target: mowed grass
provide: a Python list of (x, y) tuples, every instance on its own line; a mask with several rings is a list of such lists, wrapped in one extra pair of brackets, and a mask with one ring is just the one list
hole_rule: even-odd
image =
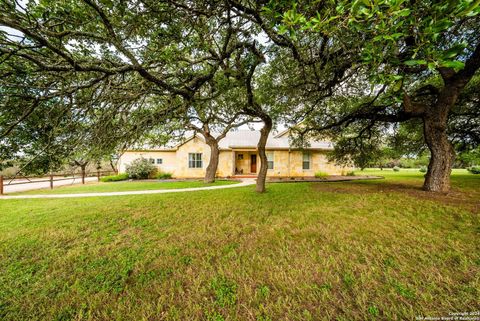
[(255, 194), (253, 186), (222, 190), (175, 194), (76, 199), (2, 200), (0, 204), (0, 320), (411, 320), (418, 316), (447, 316), (451, 313), (479, 310), (480, 286), (480, 225), (479, 221), (480, 175), (455, 174), (452, 178), (454, 189), (450, 195), (433, 195), (421, 191), (422, 173), (383, 172), (387, 179), (361, 182), (269, 184), (266, 194)]
[(239, 181), (231, 180), (217, 180), (213, 183), (206, 184), (200, 180), (176, 181), (160, 181), (152, 180), (150, 181), (131, 181), (109, 182), (102, 182), (88, 183), (84, 185), (77, 184), (73, 185), (60, 186), (53, 189), (43, 189), (27, 191), (25, 192), (11, 193), (12, 195), (33, 194), (60, 194), (83, 193), (110, 192), (132, 191), (143, 190), (177, 189), (186, 188), (193, 188), (224, 185), (227, 185), (239, 183)]

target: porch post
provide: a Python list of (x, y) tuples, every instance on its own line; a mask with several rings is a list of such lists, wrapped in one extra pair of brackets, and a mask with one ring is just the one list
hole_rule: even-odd
[(236, 151), (232, 150), (232, 176), (236, 175), (235, 174), (236, 162), (236, 157), (235, 152)]

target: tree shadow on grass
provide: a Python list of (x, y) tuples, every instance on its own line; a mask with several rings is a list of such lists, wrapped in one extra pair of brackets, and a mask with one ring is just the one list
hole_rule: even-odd
[(447, 193), (443, 193), (427, 192), (422, 189), (422, 182), (416, 181), (403, 181), (399, 182), (377, 181), (371, 182), (360, 182), (322, 183), (315, 183), (311, 185), (317, 192), (324, 192), (350, 194), (371, 194), (375, 193), (396, 194), (401, 194), (416, 198), (420, 200), (425, 200), (437, 202), (446, 205), (465, 208), (476, 214), (480, 213), (480, 190), (463, 190), (457, 187), (453, 186), (451, 191)]

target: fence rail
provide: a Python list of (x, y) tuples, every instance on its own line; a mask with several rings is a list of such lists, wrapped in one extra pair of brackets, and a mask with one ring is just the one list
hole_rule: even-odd
[(74, 183), (76, 179), (81, 179), (82, 184), (85, 184), (85, 178), (90, 177), (97, 177), (98, 182), (102, 176), (105, 176), (116, 173), (113, 171), (95, 171), (97, 172), (62, 173), (52, 174), (47, 176), (43, 175), (35, 176), (13, 176), (8, 177), (6, 176), (0, 175), (0, 195), (4, 195), (5, 187), (10, 186), (50, 182), (50, 189), (54, 189), (54, 182), (64, 181), (69, 180), (73, 180)]

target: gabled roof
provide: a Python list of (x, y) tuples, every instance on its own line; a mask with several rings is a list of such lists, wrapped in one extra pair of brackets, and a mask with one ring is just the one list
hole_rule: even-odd
[[(228, 132), (226, 136), (219, 142), (219, 147), (221, 150), (230, 149), (256, 149), (260, 136), (260, 131), (256, 130), (237, 130)], [(289, 132), (287, 130), (276, 135), (272, 133), (268, 137), (266, 145), (266, 149), (297, 149), (297, 147), (291, 145), (288, 135), (284, 135)], [(174, 151), (191, 140), (195, 137), (204, 140), (201, 134), (192, 135), (187, 136), (182, 142), (175, 144), (171, 144), (167, 146), (153, 147), (144, 146), (143, 148), (136, 148), (138, 149), (150, 151)], [(309, 140), (309, 146), (304, 148), (305, 149), (333, 150), (333, 144), (328, 141)], [(218, 137), (218, 133), (211, 133), (214, 137)]]
[[(229, 132), (224, 139), (219, 142), (220, 149), (256, 148), (260, 137), (260, 131), (256, 130), (238, 130)], [(288, 136), (270, 134), (267, 140), (266, 149), (293, 149), (297, 147), (291, 145)], [(305, 149), (312, 149), (333, 150), (333, 146), (331, 142), (325, 141), (317, 141), (311, 140)]]
[(275, 138), (279, 138), (284, 136), (288, 136), (286, 135), (290, 132), (290, 128), (288, 128), (284, 130), (275, 135)]

